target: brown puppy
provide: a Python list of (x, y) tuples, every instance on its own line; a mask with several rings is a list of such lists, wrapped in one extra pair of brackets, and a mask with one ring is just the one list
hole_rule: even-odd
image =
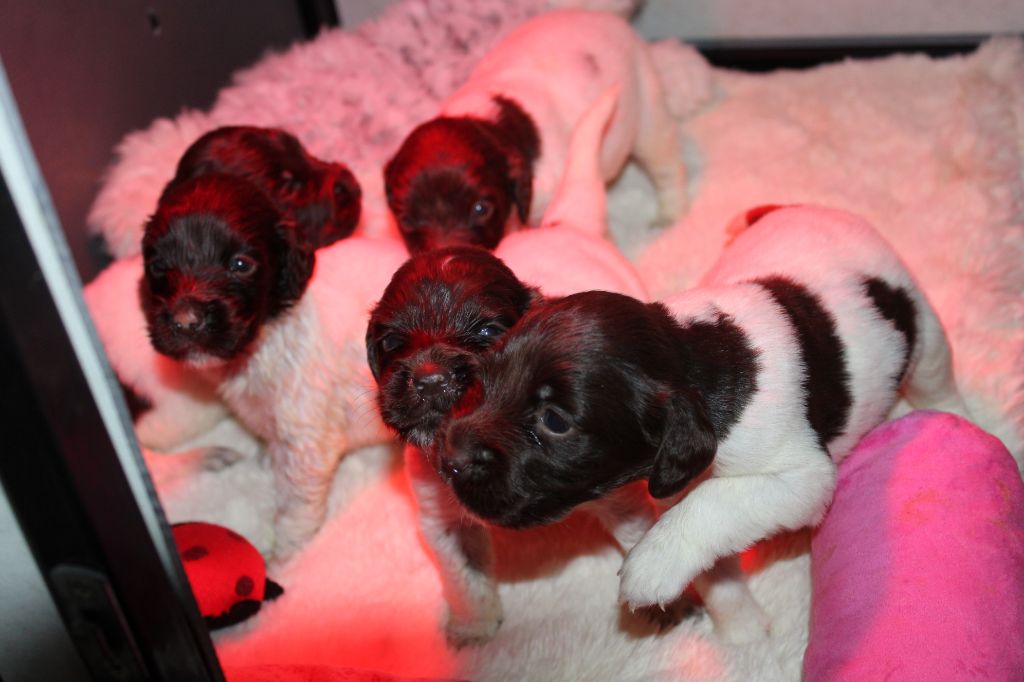
[(183, 154), (178, 164), (175, 176), (169, 183), (165, 192), (180, 182), (210, 173), (228, 174), (248, 180), (264, 191), (274, 204), (300, 231), (302, 239), (316, 247), (326, 246), (353, 233), (359, 221), (361, 210), (361, 190), (355, 177), (344, 164), (323, 161), (309, 154), (295, 136), (281, 129), (246, 126), (228, 126), (215, 129), (201, 136)]
[[(473, 244), (493, 249), (506, 232), (524, 224), (536, 225), (554, 194), (565, 169), (571, 132), (592, 102), (609, 88), (618, 85), (615, 113), (604, 132), (598, 156), (600, 177), (607, 182), (619, 173), (631, 156), (648, 172), (658, 193), (660, 222), (671, 222), (684, 210), (686, 196), (685, 179), (677, 128), (663, 100), (662, 90), (648, 46), (622, 18), (609, 13), (567, 10), (546, 13), (518, 27), (481, 61), (466, 83), (443, 104), (440, 116), (414, 129), (385, 168), (385, 186), (389, 206), (411, 253), (450, 244)], [(590, 226), (603, 235), (603, 223)]]

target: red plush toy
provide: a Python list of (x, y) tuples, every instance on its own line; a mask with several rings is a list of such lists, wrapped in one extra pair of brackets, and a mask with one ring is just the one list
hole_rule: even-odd
[(275, 599), (283, 593), (283, 588), (267, 577), (264, 559), (256, 548), (242, 536), (225, 527), (203, 522), (189, 522), (172, 525), (172, 532), (184, 567), (202, 616), (211, 630), (237, 624), (258, 612), (263, 601)]

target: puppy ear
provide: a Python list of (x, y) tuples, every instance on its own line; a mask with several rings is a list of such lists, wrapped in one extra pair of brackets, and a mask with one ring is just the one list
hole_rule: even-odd
[(278, 223), (275, 229), (275, 234), (279, 259), (279, 269), (273, 291), (274, 311), (279, 311), (291, 305), (301, 297), (313, 273), (315, 259), (313, 246), (300, 236), (300, 232), (296, 226), (289, 218)]
[(333, 190), (334, 199), (338, 212), (337, 220), (339, 228), (337, 238), (343, 238), (351, 235), (357, 227), (361, 216), (362, 208), (362, 193), (361, 188), (354, 174), (346, 167), (339, 164), (339, 171), (334, 181)]
[(535, 124), (529, 115), (513, 100), (497, 95), (494, 100), (498, 107), (498, 115), (495, 124), (509, 167), (509, 174), (511, 185), (511, 195), (521, 222), (525, 223), (528, 219), (532, 202), (533, 174), (533, 165), (540, 154), (540, 138)]
[(544, 295), (540, 289), (532, 286), (524, 285), (524, 289), (526, 293), (526, 297), (523, 305), (520, 311), (520, 316), (525, 314), (526, 310), (534, 305), (543, 301), (544, 299)]
[(521, 155), (513, 153), (508, 159), (509, 167), (509, 174), (511, 185), (511, 194), (520, 222), (525, 223), (527, 222), (532, 201), (533, 174), (532, 169), (532, 164), (525, 161)]
[(386, 202), (388, 203), (389, 208), (393, 208), (393, 204), (397, 194), (401, 192), (397, 186), (401, 181), (400, 173), (402, 166), (402, 162), (400, 158), (402, 150), (399, 150), (385, 165), (383, 169), (383, 176)]
[[(362, 192), (358, 181), (352, 171), (344, 165), (338, 164), (338, 172), (335, 179), (336, 195), (344, 194), (348, 201), (353, 202), (360, 202), (362, 198)], [(344, 198), (339, 195), (339, 199)]]
[(394, 180), (394, 174), (393, 165), (395, 162), (395, 158), (391, 157), (385, 164), (382, 170), (382, 177), (384, 182), (385, 198), (389, 204), (392, 200), (392, 184)]
[(661, 443), (655, 456), (648, 484), (650, 494), (656, 498), (664, 498), (679, 492), (691, 481), (698, 476), (712, 463), (717, 447), (717, 440), (703, 400), (695, 390), (683, 389), (674, 392), (665, 405), (664, 426)]

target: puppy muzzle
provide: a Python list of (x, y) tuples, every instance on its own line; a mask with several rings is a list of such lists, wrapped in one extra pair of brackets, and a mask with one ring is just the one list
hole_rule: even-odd
[(154, 348), (159, 352), (170, 357), (191, 362), (195, 360), (205, 362), (215, 359), (226, 360), (237, 355), (251, 330), (249, 324), (242, 325), (237, 321), (229, 323), (230, 313), (221, 299), (206, 300), (200, 296), (180, 295), (174, 298), (158, 303), (149, 316), (150, 337)]
[(414, 390), (423, 400), (433, 400), (453, 390), (453, 383), (454, 379), (451, 371), (433, 362), (427, 361), (414, 368), (410, 374), (410, 381)]
[(185, 336), (193, 336), (206, 328), (211, 318), (206, 305), (196, 299), (189, 297), (177, 301), (172, 307), (169, 314), (171, 327), (175, 333)]
[(485, 476), (490, 468), (497, 463), (499, 456), (496, 449), (484, 445), (444, 453), (437, 460), (438, 472), (446, 482), (451, 482), (457, 479), (462, 479)]
[(403, 363), (404, 367), (406, 400), (425, 409), (446, 413), (450, 411), (461, 398), (468, 387), (474, 381), (476, 362), (473, 356), (460, 350), (441, 346), (434, 346), (426, 353), (410, 358)]

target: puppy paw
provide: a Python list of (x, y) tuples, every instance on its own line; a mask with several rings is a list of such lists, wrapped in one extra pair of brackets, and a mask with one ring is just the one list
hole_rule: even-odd
[(276, 566), (282, 566), (286, 564), (297, 555), (307, 542), (309, 535), (290, 532), (279, 520), (275, 525), (273, 542), (269, 560)]
[(502, 617), (500, 613), (473, 618), (458, 618), (450, 614), (445, 629), (446, 638), (449, 645), (455, 649), (460, 649), (466, 646), (472, 646), (484, 644), (494, 636), (502, 623)]
[(294, 557), (297, 552), (296, 548), (283, 546), (275, 540), (271, 550), (267, 559), (268, 566), (279, 568), (284, 566)]
[(203, 453), (201, 461), (203, 470), (214, 472), (221, 471), (235, 464), (244, 458), (244, 454), (230, 448), (218, 446), (213, 446), (206, 449)]
[(634, 546), (626, 556), (619, 574), (620, 580), (619, 601), (635, 611), (643, 607), (657, 606), (663, 608), (678, 599), (699, 570), (692, 570), (676, 553), (668, 550), (656, 535), (652, 536), (653, 529), (647, 536)]

